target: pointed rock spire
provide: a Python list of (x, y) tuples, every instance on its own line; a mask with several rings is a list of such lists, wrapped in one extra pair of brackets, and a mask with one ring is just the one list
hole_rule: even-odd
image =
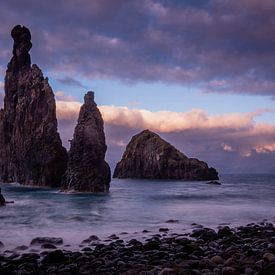
[(67, 154), (66, 149), (62, 147), (61, 139), (57, 131), (56, 106), (53, 92), (48, 82), (37, 65), (31, 65), (31, 60), (29, 52), (32, 46), (31, 39), (31, 33), (26, 27), (18, 25), (13, 28), (11, 35), (14, 40), (13, 55), (7, 69), (5, 79), (5, 89), (4, 108), (0, 113), (0, 181), (7, 182), (17, 182), (28, 185), (43, 186), (60, 186), (62, 177), (66, 169), (67, 163)]
[(18, 72), (18, 71), (23, 69), (24, 67), (26, 68), (30, 68), (31, 66), (31, 58), (29, 54), (30, 49), (32, 48), (31, 38), (31, 34), (29, 30), (29, 29), (24, 26), (17, 25), (12, 29), (11, 34), (12, 37), (14, 41), (13, 48), (13, 56), (8, 66), (8, 71)]
[(84, 97), (84, 103), (81, 108), (80, 111), (77, 125), (76, 125), (73, 138), (69, 152), (68, 168), (65, 174), (62, 186), (62, 190), (71, 190), (83, 192), (108, 192), (111, 178), (110, 171), (110, 167), (104, 159), (107, 148), (105, 141), (105, 136), (103, 126), (103, 120), (100, 112), (94, 100), (94, 92), (89, 91)]

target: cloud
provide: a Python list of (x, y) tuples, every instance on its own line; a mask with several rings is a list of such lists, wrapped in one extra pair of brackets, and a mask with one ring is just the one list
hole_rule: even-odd
[(57, 111), (57, 118), (64, 121), (65, 120), (71, 121), (69, 120), (74, 119), (78, 117), (79, 110), (81, 106), (81, 103), (76, 101), (66, 101), (58, 100), (56, 101)]
[[(210, 115), (206, 112), (202, 110), (192, 110), (184, 112), (176, 112), (162, 111), (154, 112), (147, 110), (135, 109), (119, 106), (98, 106), (101, 112), (104, 120), (106, 138), (108, 147), (107, 158), (113, 168), (120, 158), (132, 136), (140, 131), (148, 128), (158, 133), (176, 147), (190, 157), (195, 157), (204, 160), (224, 173), (241, 172), (274, 172), (275, 168), (275, 125), (266, 123), (260, 123), (255, 121), (256, 117), (269, 110), (258, 110), (254, 112), (242, 114), (234, 113), (235, 114)], [(59, 91), (56, 102), (58, 123), (58, 128), (64, 145), (69, 149), (69, 141), (72, 137), (82, 103), (67, 97)]]
[(218, 128), (238, 130), (242, 128), (245, 129), (253, 126), (253, 118), (262, 114), (265, 110), (259, 110), (251, 113), (243, 114), (236, 113), (221, 115), (217, 115), (209, 116), (204, 110), (198, 109), (194, 109), (190, 111), (184, 112), (161, 111), (153, 112), (147, 110), (137, 109), (129, 109), (128, 107), (106, 106), (101, 106), (100, 109), (102, 113), (104, 120), (108, 123), (116, 125), (123, 125), (132, 128), (149, 128), (152, 130), (160, 132), (173, 132), (194, 129), (218, 129)]
[(275, 142), (273, 142), (269, 144), (259, 145), (255, 146), (255, 149), (257, 153), (266, 153), (275, 152)]
[[(12, 51), (12, 41), (9, 33), (14, 24), (24, 24), (31, 29), (33, 46), (31, 51), (33, 63), (37, 63), (51, 76), (70, 86), (80, 87), (76, 76), (91, 79), (118, 79), (128, 83), (139, 82), (154, 82), (175, 83), (198, 89), (208, 93), (240, 93), (275, 97), (275, 50), (274, 19), (275, 1), (242, 0), (237, 1), (207, 0), (203, 1), (109, 0), (94, 1), (80, 0), (76, 6), (75, 1), (38, 1), (32, 0), (12, 1), (0, 1), (0, 14), (1, 18), (0, 73), (4, 76), (5, 68)], [(132, 135), (145, 128), (149, 128), (157, 132), (189, 156), (199, 157), (212, 165), (225, 171), (275, 171), (274, 144), (275, 131), (273, 124), (255, 122), (257, 116), (263, 114), (263, 110), (242, 114), (238, 113), (218, 115), (211, 115), (199, 109), (182, 112), (159, 111), (159, 112), (115, 106), (99, 106), (105, 121), (105, 129), (109, 147), (107, 156), (115, 162)], [(56, 96), (59, 127), (64, 143), (68, 146), (67, 139), (71, 138), (81, 103), (59, 91)]]
[(65, 92), (61, 91), (57, 91), (56, 93), (55, 91), (55, 96), (56, 100), (63, 102), (61, 101), (71, 102), (75, 101), (75, 98), (73, 96), (69, 95), (68, 96)]
[(222, 144), (221, 145), (224, 151), (233, 152), (235, 151), (234, 147), (233, 149), (232, 146), (224, 143)]
[(85, 86), (81, 84), (81, 82), (71, 77), (67, 76), (62, 78), (57, 78), (57, 80), (61, 83), (69, 86), (73, 86), (82, 88), (86, 88)]
[[(189, 157), (196, 157), (206, 161), (223, 172), (249, 172), (253, 166), (254, 172), (274, 172), (275, 166), (275, 125), (266, 123), (260, 123), (255, 121), (256, 117), (269, 110), (257, 110), (251, 113), (239, 114), (240, 113), (217, 115), (210, 115), (202, 110), (192, 110), (185, 112), (173, 112), (163, 111), (153, 112), (148, 110), (134, 109), (129, 109), (128, 107), (110, 106), (98, 106), (101, 112), (105, 123), (105, 130), (108, 147), (107, 155), (112, 167), (118, 161), (131, 137), (140, 131), (148, 128), (158, 133), (164, 138), (177, 147)], [(71, 139), (81, 103), (76, 101), (71, 102), (65, 101), (57, 101), (57, 114), (59, 123), (59, 127), (64, 143), (68, 146), (67, 140)]]
[(77, 7), (74, 1), (56, 1), (50, 0), (42, 3), (34, 0), (28, 0), (15, 5), (13, 1), (0, 1), (0, 13), (3, 23), (0, 28), (1, 39), (2, 43), (0, 47), (0, 64), (6, 64), (11, 48), (11, 39), (8, 34), (13, 25), (21, 23), (26, 25), (32, 29), (33, 44), (32, 55), (34, 61), (44, 67), (54, 76), (57, 72), (63, 76), (60, 81), (72, 86), (83, 86), (70, 75), (78, 75), (88, 78), (100, 78), (117, 79), (128, 82), (138, 82), (136, 81), (175, 83), (190, 85), (207, 92), (256, 94), (274, 96), (275, 92), (275, 69), (274, 62), (275, 56), (274, 45), (275, 41), (274, 28), (274, 19), (275, 5), (273, 1), (244, 0), (236, 1), (207, 0), (200, 4), (196, 1), (163, 1), (151, 0), (131, 1), (114, 0), (94, 1), (80, 0)]

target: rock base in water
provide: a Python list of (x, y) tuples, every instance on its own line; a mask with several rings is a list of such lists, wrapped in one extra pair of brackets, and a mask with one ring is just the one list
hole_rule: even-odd
[(179, 151), (173, 146), (161, 138), (156, 134), (148, 130), (146, 130), (133, 137), (127, 146), (121, 161), (116, 166), (113, 176), (115, 178), (126, 178), (149, 179), (198, 180), (218, 180), (218, 174), (216, 170), (208, 167), (207, 163), (194, 158), (189, 158)]
[(71, 190), (83, 192), (108, 192), (111, 178), (110, 168), (105, 159), (105, 155), (107, 148), (105, 141), (105, 136), (103, 126), (103, 120), (100, 112), (94, 100), (94, 92), (88, 92), (84, 98), (84, 103), (80, 110), (78, 121), (74, 134), (69, 153), (68, 168), (63, 179), (62, 190), (65, 191)]
[(13, 56), (7, 68), (5, 79), (5, 87), (4, 108), (0, 110), (0, 181), (5, 182), (18, 182), (22, 184), (38, 186), (60, 186), (62, 177), (66, 169), (67, 161), (67, 154), (66, 149), (62, 147), (61, 139), (57, 131), (56, 106), (53, 92), (48, 82), (37, 65), (31, 65), (31, 59), (28, 51), (32, 48), (30, 31), (25, 27), (18, 26), (14, 27), (11, 33), (14, 40), (13, 52)]

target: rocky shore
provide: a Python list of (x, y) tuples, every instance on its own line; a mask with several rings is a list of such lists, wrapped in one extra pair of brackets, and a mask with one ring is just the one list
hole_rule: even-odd
[[(107, 244), (94, 235), (83, 241), (78, 252), (65, 249), (62, 238), (36, 238), (31, 241), (30, 247), (24, 246), (17, 247), (14, 251), (5, 251), (4, 245), (0, 241), (0, 274), (42, 274), (129, 274), (157, 275), (174, 274), (202, 274), (206, 275), (217, 274), (225, 275), (250, 274), (258, 274), (267, 275), (275, 274), (275, 226), (271, 223), (263, 222), (259, 224), (251, 224), (234, 228), (224, 226), (216, 230), (196, 225), (191, 233), (169, 233), (169, 228), (160, 228), (158, 234), (153, 235), (144, 229), (143, 234), (148, 238), (142, 242), (136, 239), (125, 241), (114, 235), (110, 236)], [(168, 223), (178, 222), (172, 220)]]

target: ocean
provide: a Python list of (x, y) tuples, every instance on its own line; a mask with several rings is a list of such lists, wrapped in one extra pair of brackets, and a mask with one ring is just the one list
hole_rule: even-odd
[[(0, 240), (5, 244), (5, 249), (23, 245), (29, 245), (32, 239), (39, 236), (49, 236), (62, 237), (67, 245), (76, 248), (80, 242), (93, 234), (105, 239), (112, 234), (129, 238), (142, 238), (144, 229), (156, 234), (161, 227), (169, 228), (171, 232), (179, 233), (188, 232), (194, 227), (194, 223), (213, 228), (223, 225), (235, 226), (261, 222), (265, 220), (275, 223), (275, 175), (222, 175), (220, 181), (222, 185), (209, 185), (204, 182), (114, 179), (113, 178), (109, 194), (67, 194), (61, 193), (56, 189), (46, 189), (27, 187), (14, 184), (1, 184), (2, 192), (7, 200), (16, 202), (0, 208)], [(170, 219), (178, 221), (173, 223), (166, 223)], [(125, 231), (129, 234), (120, 234)]]

